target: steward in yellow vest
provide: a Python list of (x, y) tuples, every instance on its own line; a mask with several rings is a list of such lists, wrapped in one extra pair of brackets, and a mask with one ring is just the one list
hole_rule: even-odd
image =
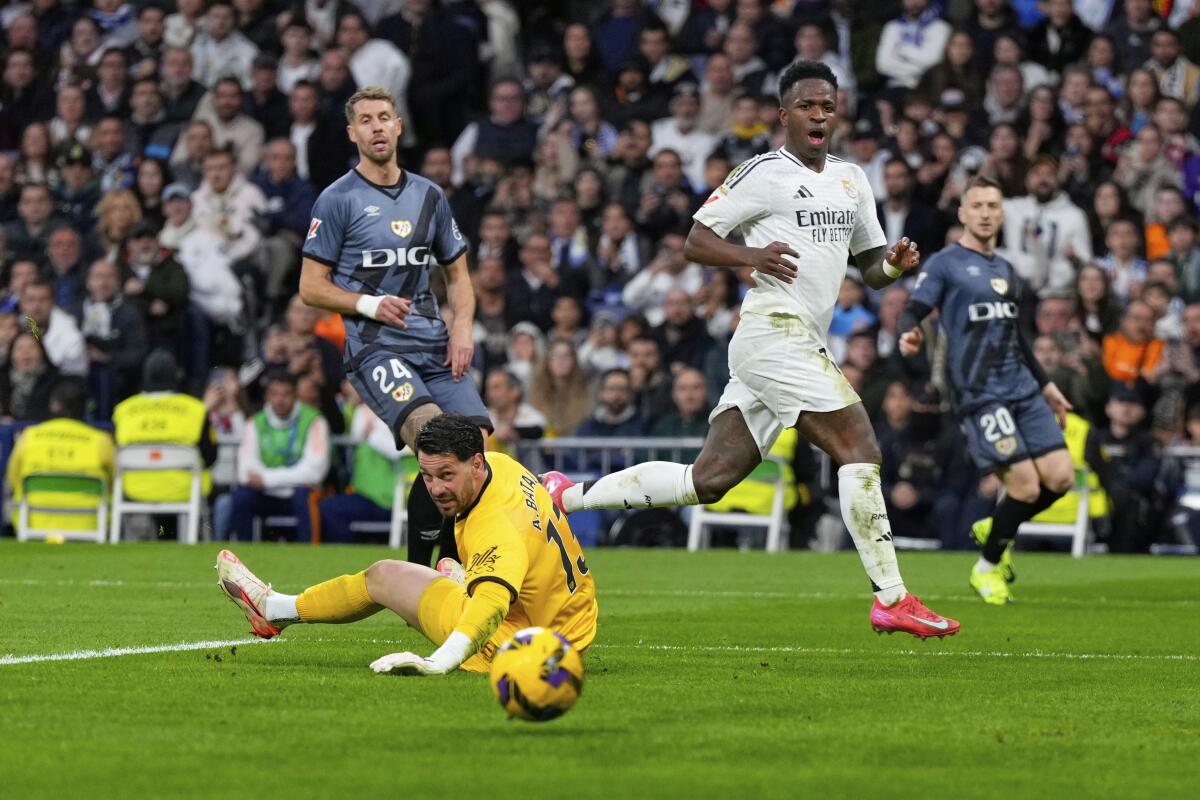
[[(1097, 474), (1096, 467), (1090, 460), (1102, 460), (1099, 440), (1086, 419), (1074, 413), (1068, 413), (1063, 433), (1077, 476), (1081, 470), (1085, 472), (1088, 489), (1089, 516), (1093, 519), (1106, 517), (1109, 513), (1108, 498)], [(1078, 510), (1079, 496), (1077, 491), (1067, 493), (1047, 509), (1033, 518), (1035, 522), (1073, 524)]]
[[(14, 505), (22, 499), (24, 478), (41, 473), (67, 473), (104, 479), (107, 491), (111, 486), (114, 470), (114, 444), (111, 436), (82, 422), (86, 404), (86, 390), (77, 380), (65, 380), (56, 385), (50, 393), (49, 408), (52, 419), (25, 429), (17, 440), (8, 462), (7, 481), (12, 488)], [(80, 515), (31, 512), (28, 524), (35, 529), (68, 531), (87, 530), (97, 527), (96, 513), (99, 497), (94, 493), (82, 493), (64, 486), (59, 489), (49, 484), (30, 489), (30, 504), (84, 510)]]
[[(143, 371), (142, 392), (119, 403), (113, 413), (117, 447), (136, 444), (178, 444), (198, 447), (205, 467), (214, 464), (217, 454), (215, 436), (210, 427), (207, 410), (202, 401), (192, 396), (174, 391), (177, 385), (177, 366), (174, 358), (166, 351), (155, 351), (148, 358)], [(191, 476), (187, 471), (164, 471), (126, 472), (123, 477), (124, 494), (129, 499), (140, 502), (184, 502), (189, 496)], [(207, 469), (203, 473), (202, 491), (207, 496), (211, 489), (211, 477)]]

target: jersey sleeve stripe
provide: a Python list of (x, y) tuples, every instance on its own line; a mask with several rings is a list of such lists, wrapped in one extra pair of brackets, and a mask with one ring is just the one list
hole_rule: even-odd
[(746, 177), (753, 170), (759, 165), (768, 161), (777, 159), (778, 155), (770, 154), (759, 157), (754, 163), (750, 164), (743, 169), (730, 181), (726, 185), (726, 189), (732, 189)]
[(508, 590), (511, 596), (511, 603), (515, 603), (519, 596), (517, 591), (511, 584), (499, 577), (486, 575), (475, 578), (466, 585), (466, 591), (470, 597), (475, 586), (483, 582), (493, 582), (502, 586)]
[(447, 265), (453, 263), (467, 251), (468, 247), (464, 244), (462, 248), (454, 253), (451, 257), (443, 261), (437, 262), (442, 265)]
[(337, 261), (333, 260), (305, 251), (302, 254), (302, 258), (307, 258), (335, 269), (338, 265)]

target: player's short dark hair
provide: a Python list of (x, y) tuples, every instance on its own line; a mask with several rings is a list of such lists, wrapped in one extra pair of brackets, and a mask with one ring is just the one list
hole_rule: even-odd
[(962, 192), (961, 198), (965, 199), (967, 193), (973, 189), (986, 188), (995, 189), (1003, 194), (1003, 190), (997, 181), (985, 175), (974, 175), (967, 183)]
[(836, 92), (838, 88), (837, 78), (829, 66), (821, 62), (804, 60), (798, 60), (789, 65), (780, 76), (778, 98), (780, 105), (785, 105), (784, 99), (799, 81), (811, 79), (823, 80), (831, 84)]
[(56, 417), (82, 420), (85, 415), (88, 399), (87, 389), (82, 382), (76, 379), (65, 379), (58, 382), (51, 390), (48, 403), (51, 414)]
[(429, 419), (416, 435), (416, 448), (418, 452), (430, 455), (451, 455), (460, 461), (466, 461), (484, 453), (484, 440), (478, 423), (463, 415), (455, 413), (444, 413)]

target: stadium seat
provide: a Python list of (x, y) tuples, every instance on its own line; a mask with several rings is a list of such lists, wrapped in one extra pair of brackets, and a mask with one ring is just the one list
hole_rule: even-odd
[(740, 512), (714, 512), (703, 506), (692, 507), (688, 538), (688, 550), (694, 552), (709, 545), (708, 525), (724, 525), (740, 527), (766, 527), (766, 551), (770, 553), (780, 552), (787, 544), (787, 523), (785, 509), (785, 473), (783, 461), (775, 456), (769, 456), (750, 473), (746, 480), (772, 484), (775, 488), (771, 511), (767, 516)]
[[(24, 477), (22, 484), (22, 498), (18, 510), (17, 541), (27, 541), (33, 539), (45, 539), (50, 536), (60, 536), (63, 540), (104, 542), (108, 516), (108, 488), (105, 479), (74, 473), (34, 473)], [(66, 516), (95, 515), (94, 527), (82, 529), (48, 528), (33, 528), (30, 524), (30, 513)], [(35, 506), (30, 501), (30, 492), (36, 492), (44, 498), (50, 492), (56, 501), (42, 500)], [(76, 502), (88, 498), (86, 504)]]
[[(112, 501), (113, 509), (109, 541), (113, 543), (120, 542), (122, 517), (131, 514), (174, 514), (186, 517), (186, 526), (181, 522), (178, 539), (180, 543), (197, 544), (199, 537), (200, 517), (202, 509), (202, 461), (197, 447), (175, 444), (139, 444), (118, 448), (116, 455), (116, 469)], [(179, 502), (140, 502), (127, 500), (124, 495), (123, 480), (125, 472), (165, 471), (163, 470), (186, 471), (192, 473), (188, 500)]]
[(1086, 554), (1091, 534), (1091, 529), (1088, 498), (1089, 494), (1087, 483), (1088, 470), (1077, 469), (1075, 485), (1072, 491), (1078, 495), (1078, 506), (1075, 521), (1071, 523), (1024, 522), (1018, 529), (1018, 535), (1024, 537), (1071, 537), (1071, 556), (1078, 559)]

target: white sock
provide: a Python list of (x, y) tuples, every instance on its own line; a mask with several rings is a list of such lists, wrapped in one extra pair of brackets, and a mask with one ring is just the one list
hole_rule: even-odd
[(601, 509), (627, 509), (665, 507), (697, 504), (698, 500), (692, 477), (692, 466), (668, 462), (646, 462), (600, 478), (573, 486), (563, 491), (562, 500), (566, 511)]
[(277, 621), (298, 622), (300, 618), (296, 604), (299, 595), (286, 595), (272, 590), (267, 596), (264, 612), (268, 620), (273, 622)]
[(903, 598), (906, 592), (898, 567), (880, 481), (880, 467), (872, 463), (846, 464), (838, 470), (840, 502), (842, 514), (866, 571), (875, 588), (875, 595), (883, 605), (891, 605)]
[(980, 557), (974, 568), (974, 572), (981, 573), (988, 572), (995, 569), (998, 565), (991, 562), (981, 557)]

